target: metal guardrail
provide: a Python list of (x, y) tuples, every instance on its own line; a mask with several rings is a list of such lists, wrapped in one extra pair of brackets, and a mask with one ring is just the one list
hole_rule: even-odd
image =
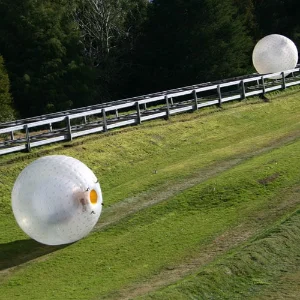
[[(13, 121), (0, 124), (0, 155), (21, 151), (30, 151), (31, 148), (62, 141), (69, 141), (74, 138), (100, 132), (105, 132), (111, 129), (131, 125), (136, 125), (148, 120), (159, 118), (168, 118), (172, 115), (197, 110), (209, 106), (215, 105), (220, 106), (227, 101), (242, 100), (250, 96), (260, 95), (277, 90), (285, 89), (292, 86), (300, 84), (300, 69), (296, 68), (288, 71), (263, 75), (253, 74), (214, 82), (204, 83), (137, 97), (110, 102), (41, 116)], [(280, 79), (271, 79), (275, 76), (280, 77)]]

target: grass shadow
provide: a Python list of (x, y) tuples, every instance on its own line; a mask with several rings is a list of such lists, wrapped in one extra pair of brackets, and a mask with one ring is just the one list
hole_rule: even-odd
[(10, 243), (0, 244), (0, 271), (22, 264), (37, 258), (67, 247), (68, 245), (49, 246), (47, 245), (41, 244), (31, 239), (26, 240), (18, 240)]

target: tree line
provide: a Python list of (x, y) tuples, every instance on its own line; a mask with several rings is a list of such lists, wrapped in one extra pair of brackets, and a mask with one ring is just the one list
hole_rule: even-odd
[(264, 36), (273, 33), (282, 34), (293, 40), (298, 47), (300, 43), (300, 4), (299, 0), (119, 0), (0, 0), (0, 122), (22, 117), (27, 117), (110, 101), (126, 97), (246, 74), (254, 71), (252, 65), (251, 56), (255, 43)]

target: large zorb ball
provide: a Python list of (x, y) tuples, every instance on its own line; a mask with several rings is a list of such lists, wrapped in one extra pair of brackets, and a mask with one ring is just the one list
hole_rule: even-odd
[(41, 243), (49, 245), (57, 245), (71, 243), (76, 241), (84, 237), (93, 229), (99, 218), (102, 208), (102, 196), (100, 186), (96, 177), (92, 171), (84, 164), (78, 160), (71, 157), (60, 155), (54, 155), (40, 158), (28, 165), (19, 175), (14, 185), (12, 193), (12, 209), (17, 222), (23, 231), (32, 238)]
[[(280, 72), (287, 70), (293, 69), (296, 67), (298, 59), (298, 53), (297, 48), (291, 40), (284, 36), (276, 34), (271, 34), (259, 40), (254, 49), (252, 56), (253, 64), (258, 73), (262, 74)], [(276, 76), (279, 78), (281, 76)]]

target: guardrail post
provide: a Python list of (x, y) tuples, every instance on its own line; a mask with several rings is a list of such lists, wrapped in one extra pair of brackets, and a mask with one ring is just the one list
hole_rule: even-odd
[(170, 104), (173, 106), (174, 105), (173, 98), (172, 96), (170, 99)]
[(196, 90), (193, 90), (193, 95), (195, 104), (194, 107), (194, 111), (198, 110), (198, 100)]
[(165, 96), (166, 106), (166, 115), (165, 119), (168, 120), (170, 116), (169, 100), (169, 99), (167, 95)]
[(243, 100), (244, 98), (245, 100), (246, 96), (245, 83), (243, 79), (241, 82), (242, 90), (242, 96), (241, 94)]
[(11, 140), (14, 140), (14, 131), (11, 131), (10, 134)]
[(148, 104), (144, 103), (144, 110), (147, 110), (147, 105)]
[(262, 76), (261, 78), (263, 90), (263, 95), (264, 95), (266, 91), (265, 86), (264, 77)]
[(141, 124), (141, 114), (139, 102), (136, 102), (137, 117), (137, 123), (138, 125)]
[(87, 118), (88, 117), (84, 116), (84, 124), (87, 124)]
[(119, 113), (117, 108), (115, 111), (115, 116), (118, 120), (119, 117)]
[(108, 128), (107, 127), (107, 121), (105, 109), (103, 107), (102, 111), (103, 119), (103, 132), (107, 132)]
[(222, 105), (222, 100), (221, 89), (220, 85), (217, 86), (218, 100), (218, 107), (221, 107)]
[(286, 90), (284, 89), (286, 89), (286, 85), (285, 74), (284, 72), (280, 73), (282, 74), (282, 89)]
[(28, 125), (25, 125), (24, 127), (26, 135), (26, 149), (29, 153), (31, 151), (30, 140), (30, 135)]
[(52, 123), (49, 123), (49, 131), (52, 132), (53, 128), (52, 127)]
[(67, 128), (68, 136), (68, 140), (71, 141), (72, 141), (72, 131), (70, 117), (69, 115), (67, 116), (66, 117)]

